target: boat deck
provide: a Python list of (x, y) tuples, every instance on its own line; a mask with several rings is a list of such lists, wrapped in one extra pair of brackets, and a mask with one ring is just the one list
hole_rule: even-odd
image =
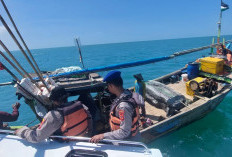
[[(147, 118), (150, 118), (154, 124), (167, 118), (165, 110), (156, 108), (156, 107), (147, 102), (146, 101), (145, 106), (146, 110)], [(180, 94), (184, 95), (186, 98), (192, 101), (194, 97), (192, 96), (187, 95), (186, 92), (185, 82), (179, 81), (175, 83), (173, 83), (167, 84), (167, 86)]]
[(186, 91), (186, 82), (180, 81), (177, 82), (172, 84), (168, 84), (167, 86), (175, 91), (180, 94), (184, 95), (185, 97), (186, 98), (193, 101), (193, 99), (194, 97), (187, 94)]
[[(186, 98), (188, 106), (183, 108), (180, 111), (185, 111), (185, 109), (184, 108), (189, 108), (193, 102), (198, 101), (196, 100), (207, 98), (205, 97), (195, 96), (191, 96), (186, 93), (186, 82), (178, 81), (174, 83), (165, 84), (172, 89), (178, 93), (183, 95)], [(154, 124), (167, 118), (166, 113), (164, 109), (160, 109), (154, 106), (147, 102), (145, 102), (145, 106), (146, 110), (147, 118), (151, 119)], [(223, 87), (223, 86), (220, 82), (218, 85), (218, 90), (217, 90), (220, 94), (220, 92)]]

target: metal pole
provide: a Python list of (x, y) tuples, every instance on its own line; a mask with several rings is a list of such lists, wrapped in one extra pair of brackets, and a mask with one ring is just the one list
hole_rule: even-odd
[(5, 21), (0, 14), (0, 19), (2, 22), (4, 26), (7, 30), (8, 32), (11, 36), (21, 51), (26, 58), (29, 63), (35, 72), (38, 76), (41, 82), (42, 82), (49, 92), (50, 92), (50, 91), (46, 84), (41, 76), (35, 68), (31, 61), (30, 60), (25, 52), (16, 38), (8, 26)]
[(38, 72), (41, 76), (42, 77), (41, 71), (40, 70), (35, 60), (34, 59), (34, 58), (31, 53), (31, 52), (27, 46), (24, 40), (21, 35), (21, 34), (18, 29), (14, 21), (7, 8), (3, 0), (0, 1), (2, 2), (4, 9), (5, 7), (5, 12), (6, 10), (7, 14), (11, 21), (14, 27), (22, 42), (31, 58), (36, 67), (38, 71)]
[[(106, 144), (118, 145), (119, 144), (127, 145), (128, 146), (143, 147), (147, 153), (151, 153), (149, 149), (146, 145), (147, 144), (145, 144), (141, 142), (127, 141), (118, 140), (102, 139), (104, 140), (100, 140), (99, 143)], [(54, 138), (55, 140), (55, 138), (60, 139), (72, 140), (84, 142), (89, 142), (91, 138), (87, 137), (70, 136), (50, 136), (50, 138)], [(0, 133), (4, 133), (13, 134), (16, 132), (11, 130), (6, 130), (0, 129)]]
[(0, 44), (8, 54), (14, 61), (18, 66), (25, 74), (36, 86), (40, 89), (40, 88), (36, 82), (36, 81), (32, 79), (32, 78), (24, 69), (23, 67), (22, 69), (22, 67), (19, 63), (7, 48), (1, 40), (0, 39)]
[(24, 77), (23, 73), (8, 59), (1, 50), (0, 53), (5, 59), (6, 60), (10, 63), (21, 76)]

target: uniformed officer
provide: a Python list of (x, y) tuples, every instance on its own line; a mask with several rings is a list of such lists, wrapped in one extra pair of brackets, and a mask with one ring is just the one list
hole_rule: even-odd
[(110, 119), (109, 121), (111, 129), (111, 132), (107, 132), (103, 134), (99, 134), (92, 137), (90, 141), (91, 142), (96, 143), (105, 138), (105, 139), (124, 140), (139, 140), (140, 136), (139, 129), (139, 113), (138, 106), (136, 102), (136, 100), (134, 100), (133, 95), (129, 90), (125, 90), (123, 87), (123, 81), (120, 75), (122, 73), (119, 71), (111, 71), (104, 77), (103, 82), (104, 80), (107, 84), (108, 89), (111, 93), (116, 95), (117, 97), (114, 101), (111, 106), (110, 115)]
[(31, 129), (26, 126), (22, 128), (15, 131), (15, 134), (24, 139), (25, 139), (30, 142), (35, 143), (39, 142), (47, 138), (52, 134), (70, 136), (85, 136), (90, 135), (91, 137), (92, 129), (92, 123), (91, 116), (88, 111), (86, 106), (81, 103), (80, 101), (76, 101), (68, 102), (67, 101), (68, 94), (67, 93), (63, 87), (55, 87), (51, 92), (49, 99), (52, 101), (53, 105), (53, 110), (49, 111), (45, 116), (38, 128), (34, 129)]

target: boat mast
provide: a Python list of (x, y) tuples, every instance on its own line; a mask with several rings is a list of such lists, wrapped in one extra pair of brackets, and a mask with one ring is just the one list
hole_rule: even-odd
[(80, 62), (82, 65), (83, 69), (85, 69), (84, 62), (83, 61), (82, 54), (79, 41), (78, 38), (75, 38), (75, 40), (78, 50), (80, 57)]
[[(220, 43), (221, 28), (222, 13), (224, 11), (230, 8), (229, 7), (227, 4), (223, 3), (223, 1), (221, 0), (220, 13), (218, 25), (218, 31), (217, 42), (218, 46)], [(217, 52), (219, 55), (219, 46), (217, 48)], [(224, 42), (223, 43), (224, 45)]]
[[(220, 41), (221, 27), (221, 25), (222, 13), (222, 9), (220, 8), (220, 13), (218, 25), (218, 31), (217, 42), (219, 45)], [(221, 6), (220, 7), (222, 6), (222, 0), (221, 1)], [(219, 49), (218, 47), (217, 50)]]

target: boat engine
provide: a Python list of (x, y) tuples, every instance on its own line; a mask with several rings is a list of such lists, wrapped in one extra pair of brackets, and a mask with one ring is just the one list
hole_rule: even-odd
[(198, 82), (194, 80), (190, 81), (189, 85), (191, 89), (195, 92), (195, 95), (204, 96), (209, 98), (215, 95), (217, 91), (218, 87), (218, 83), (214, 80), (210, 78), (208, 78), (201, 82)]

